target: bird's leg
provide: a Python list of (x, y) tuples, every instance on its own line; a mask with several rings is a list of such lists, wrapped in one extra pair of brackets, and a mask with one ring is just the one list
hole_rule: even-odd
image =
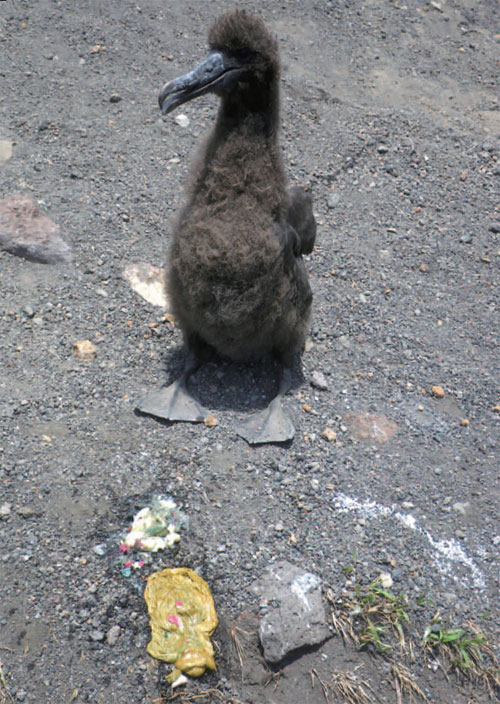
[(278, 393), (265, 410), (254, 414), (248, 419), (239, 424), (236, 428), (236, 432), (250, 444), (258, 444), (287, 441), (293, 439), (295, 432), (294, 426), (291, 421), (284, 413), (281, 406), (282, 399), (287, 392), (291, 388), (292, 374), (290, 366), (281, 365), (280, 385)]
[(201, 363), (199, 358), (194, 352), (189, 352), (185, 362), (184, 370), (180, 378), (167, 387), (162, 388), (147, 395), (138, 402), (136, 409), (144, 413), (172, 421), (202, 422), (210, 413), (191, 395), (187, 387), (187, 382), (189, 378), (199, 367)]

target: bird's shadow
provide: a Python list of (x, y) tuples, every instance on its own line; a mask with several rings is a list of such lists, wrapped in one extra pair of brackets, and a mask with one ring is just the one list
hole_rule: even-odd
[[(240, 413), (250, 413), (265, 409), (278, 392), (281, 367), (280, 363), (270, 354), (258, 360), (242, 362), (229, 361), (215, 354), (208, 360), (202, 362), (200, 368), (188, 379), (188, 388), (193, 395), (203, 406), (212, 411), (226, 411)], [(162, 360), (162, 366), (167, 376), (159, 380), (158, 387), (167, 386), (180, 377), (184, 369), (185, 353), (181, 345), (165, 355)], [(296, 354), (292, 370), (292, 390), (302, 386), (304, 379), (300, 355)], [(158, 419), (162, 423), (169, 426), (174, 422)]]

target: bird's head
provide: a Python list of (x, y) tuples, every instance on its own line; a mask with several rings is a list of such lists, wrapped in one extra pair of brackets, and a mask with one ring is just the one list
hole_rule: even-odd
[(223, 98), (237, 94), (257, 110), (267, 94), (266, 89), (275, 85), (279, 76), (280, 66), (277, 40), (269, 33), (261, 19), (250, 14), (243, 9), (222, 14), (209, 31), (208, 40), (210, 51), (205, 60), (188, 73), (173, 80), (164, 85), (159, 94), (159, 103), (163, 113), (167, 114), (180, 105), (194, 98), (210, 92)]

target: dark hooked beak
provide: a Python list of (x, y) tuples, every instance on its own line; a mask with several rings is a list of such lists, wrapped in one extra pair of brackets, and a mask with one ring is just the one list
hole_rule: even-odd
[(159, 104), (163, 114), (168, 114), (178, 106), (194, 98), (209, 92), (220, 94), (230, 90), (237, 80), (243, 77), (248, 71), (248, 67), (243, 66), (236, 58), (218, 51), (212, 51), (202, 63), (186, 74), (174, 79), (163, 86), (159, 94)]

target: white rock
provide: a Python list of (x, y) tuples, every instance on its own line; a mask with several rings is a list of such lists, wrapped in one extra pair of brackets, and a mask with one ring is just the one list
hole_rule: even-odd
[(323, 373), (319, 371), (313, 371), (311, 379), (311, 385), (316, 388), (320, 390), (328, 390), (328, 385), (326, 379)]
[(0, 518), (7, 518), (10, 514), (11, 512), (12, 504), (8, 503), (5, 503), (0, 506)]
[(144, 262), (138, 262), (127, 266), (123, 271), (122, 275), (136, 293), (137, 293), (149, 303), (168, 310), (169, 306), (168, 301), (166, 297), (164, 283), (164, 275), (163, 270)]
[(453, 504), (453, 510), (465, 516), (467, 512), (470, 507), (470, 503), (468, 502), (457, 502)]
[(379, 582), (383, 589), (390, 589), (393, 585), (393, 580), (390, 574), (386, 572), (382, 572), (379, 576)]
[(180, 126), (184, 128), (186, 128), (189, 126), (190, 122), (189, 118), (184, 114), (183, 115), (182, 113), (175, 116), (175, 122)]
[(8, 140), (1, 139), (0, 142), (0, 164), (6, 163), (10, 159), (12, 155), (12, 143)]

